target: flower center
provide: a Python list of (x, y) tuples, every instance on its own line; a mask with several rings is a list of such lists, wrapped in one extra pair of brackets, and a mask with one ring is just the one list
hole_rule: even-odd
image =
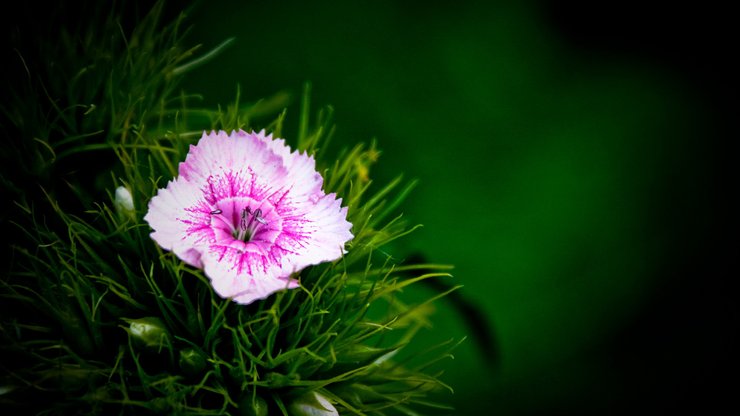
[(209, 207), (210, 211), (205, 212), (210, 218), (209, 226), (212, 231), (212, 242), (221, 247), (229, 247), (239, 250), (257, 250), (271, 245), (280, 234), (282, 229), (282, 220), (276, 210), (275, 206), (267, 199), (256, 200), (248, 197), (232, 197), (221, 199)]
[(262, 212), (259, 208), (253, 211), (247, 205), (241, 212), (239, 223), (232, 231), (232, 236), (236, 239), (245, 242), (249, 242), (254, 234), (256, 233), (257, 229), (263, 225), (267, 225), (267, 221), (262, 216)]

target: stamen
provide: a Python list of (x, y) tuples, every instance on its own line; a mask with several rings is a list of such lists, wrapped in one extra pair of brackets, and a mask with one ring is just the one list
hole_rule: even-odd
[(262, 217), (262, 213), (261, 209), (257, 209), (254, 213), (254, 219), (260, 223), (264, 225), (268, 225), (267, 224), (266, 220)]
[(223, 211), (221, 209), (217, 209), (212, 211), (209, 213), (212, 215), (217, 215), (222, 213)]
[(246, 220), (246, 218), (247, 212), (249, 208), (246, 208), (242, 210), (240, 224), (240, 229), (244, 231), (248, 228), (248, 224)]
[(249, 207), (245, 207), (241, 212), (241, 216), (238, 229), (233, 232), (234, 237), (242, 241), (248, 241), (256, 230), (256, 226), (253, 227), (254, 220), (263, 225), (268, 225), (267, 221), (263, 218), (261, 209), (258, 209), (253, 212)]

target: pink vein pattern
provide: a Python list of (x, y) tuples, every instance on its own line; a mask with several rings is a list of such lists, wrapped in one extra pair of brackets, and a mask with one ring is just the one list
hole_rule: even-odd
[(323, 178), (316, 170), (314, 158), (305, 153), (292, 152), (283, 139), (274, 139), (263, 131), (247, 133), (241, 130), (228, 134), (223, 131), (204, 133), (197, 145), (191, 146), (185, 161), (179, 165), (179, 176), (171, 181), (150, 200), (145, 218), (153, 230), (151, 238), (164, 249), (171, 251), (189, 265), (203, 269), (217, 294), (241, 304), (248, 304), (267, 297), (276, 291), (299, 287), (293, 275), (308, 266), (338, 259), (345, 253), (345, 244), (353, 238), (351, 231), (352, 224), (347, 221), (347, 207), (341, 207), (342, 200), (322, 190)]

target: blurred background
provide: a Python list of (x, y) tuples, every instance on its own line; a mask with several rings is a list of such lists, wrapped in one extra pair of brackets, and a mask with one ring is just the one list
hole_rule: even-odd
[(239, 84), (243, 103), (288, 92), (293, 98), (286, 119), (295, 132), (302, 84), (312, 82), (312, 110), (332, 104), (338, 131), (332, 144), (337, 148), (376, 138), (383, 154), (371, 175), (382, 184), (401, 173), (421, 181), (403, 208), (407, 219), (425, 226), (389, 250), (399, 261), (420, 254), (430, 262), (455, 264), (453, 283), (465, 285), (456, 296), (438, 303), (433, 328), (421, 335), (421, 343), (469, 337), (443, 365), (443, 380), (454, 388), (454, 395), (443, 395), (461, 415), (664, 414), (679, 410), (707, 411), (737, 405), (733, 385), (724, 378), (737, 374), (737, 307), (730, 280), (737, 278), (737, 205), (731, 205), (736, 165), (727, 145), (737, 138), (730, 101), (737, 91), (728, 76), (738, 74), (730, 65), (729, 12), (706, 7), (645, 5), (641, 2), (509, 2), (467, 3), (372, 1), (343, 2), (281, 0), (198, 4), (190, 13), (190, 41), (211, 49), (232, 35), (236, 42), (214, 60), (188, 74), (184, 90), (204, 94), (204, 106), (230, 104)]

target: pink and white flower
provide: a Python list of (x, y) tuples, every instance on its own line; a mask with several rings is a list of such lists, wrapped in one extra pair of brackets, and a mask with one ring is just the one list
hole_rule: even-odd
[(241, 130), (230, 134), (221, 131), (203, 135), (197, 145), (191, 146), (185, 161), (179, 165), (179, 176), (171, 181), (151, 199), (145, 219), (153, 229), (151, 236), (161, 247), (172, 252), (188, 264), (203, 269), (218, 294), (242, 304), (248, 304), (280, 290), (297, 287), (299, 282), (291, 276), (308, 266), (338, 259), (346, 252), (343, 245), (353, 238), (350, 230), (352, 225), (346, 220), (347, 210), (335, 194), (326, 194), (322, 189), (323, 179), (315, 168), (315, 161), (312, 156), (291, 151), (282, 139), (275, 139), (263, 132), (247, 133)]

